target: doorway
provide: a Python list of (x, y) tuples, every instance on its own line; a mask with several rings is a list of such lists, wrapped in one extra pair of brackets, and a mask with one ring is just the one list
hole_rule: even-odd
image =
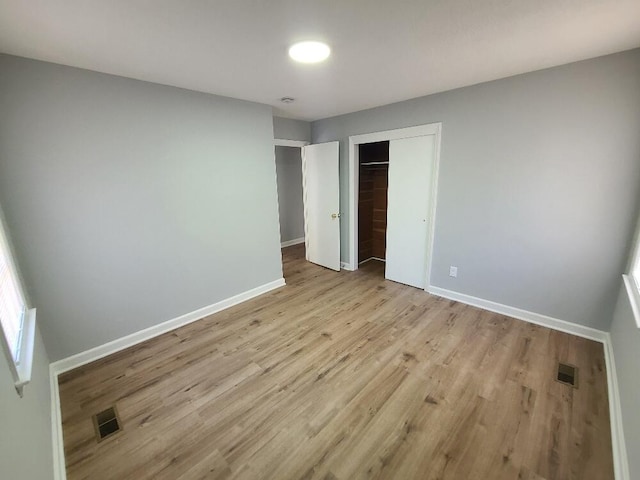
[(279, 223), (283, 270), (285, 280), (290, 273), (290, 264), (305, 256), (304, 216), (303, 209), (302, 176), (302, 148), (309, 142), (275, 139), (274, 146)]
[[(334, 141), (310, 145), (309, 142), (275, 139), (276, 182), (278, 191), (278, 206), (280, 221), (281, 249), (300, 245), (307, 261), (338, 271), (341, 269), (340, 252), (339, 170), (339, 143)], [(287, 199), (294, 198), (295, 209)], [(289, 217), (293, 210), (295, 214), (292, 223)], [(299, 229), (301, 217), (303, 229)], [(291, 147), (295, 147), (295, 152), (290, 152)], [(288, 164), (292, 160), (296, 163)]]
[[(361, 262), (374, 257), (373, 199), (367, 204), (367, 190), (372, 187), (370, 177), (376, 178), (368, 169), (379, 168), (378, 177), (379, 197), (382, 192), (383, 165), (387, 164), (387, 194), (384, 254), (385, 266), (385, 278), (426, 290), (430, 287), (430, 279), (436, 209), (441, 123), (432, 124), (353, 136), (349, 137), (349, 234), (350, 260), (346, 268), (355, 271)], [(377, 159), (368, 157), (370, 149), (388, 153), (388, 160), (381, 156)], [(384, 212), (378, 199), (378, 230), (381, 230), (380, 215)], [(370, 248), (367, 240), (369, 226), (372, 226)], [(377, 253), (382, 253), (379, 240)], [(361, 161), (361, 153), (367, 157)], [(366, 200), (362, 206), (360, 199)], [(366, 236), (361, 243), (361, 235)]]
[(304, 243), (304, 221), (302, 179), (302, 159), (300, 147), (275, 145), (275, 152), (278, 202), (281, 248), (287, 247)]

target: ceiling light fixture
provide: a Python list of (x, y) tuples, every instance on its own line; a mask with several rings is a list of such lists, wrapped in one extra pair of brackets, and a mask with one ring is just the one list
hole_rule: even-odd
[(303, 63), (317, 63), (326, 60), (329, 56), (331, 51), (328, 45), (324, 43), (315, 41), (303, 41), (305, 42), (300, 42), (293, 45), (289, 48), (289, 56), (295, 61)]
[(292, 97), (285, 96), (285, 97), (280, 98), (280, 101), (287, 104), (292, 103), (296, 100)]

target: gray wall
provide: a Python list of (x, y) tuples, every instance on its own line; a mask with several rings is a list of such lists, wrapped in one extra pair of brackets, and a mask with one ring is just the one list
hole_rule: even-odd
[[(608, 330), (635, 218), (635, 202), (640, 184), (640, 49), (518, 76), (311, 123), (313, 143), (341, 140), (342, 261), (348, 261), (348, 136), (442, 121), (442, 144), (432, 277), (432, 285), (588, 326)], [(449, 265), (458, 265), (458, 278), (448, 277)]]
[(282, 277), (278, 224), (276, 176), (273, 154), (273, 128), (271, 108), (267, 106), (5, 55), (0, 56), (0, 198), (29, 293), (38, 311), (38, 320), (52, 362), (211, 304)]
[(273, 138), (278, 139), (282, 139), (304, 141), (311, 141), (311, 123), (304, 121), (273, 116), (273, 124), (274, 134)]
[(611, 328), (611, 337), (615, 359), (621, 405), (626, 447), (629, 459), (630, 475), (632, 479), (640, 478), (640, 458), (638, 454), (640, 450), (640, 376), (638, 372), (640, 368), (640, 329), (637, 327), (625, 286), (621, 286)]
[(32, 377), (31, 381), (24, 389), (24, 395), (21, 399), (15, 391), (13, 378), (4, 355), (0, 354), (0, 412), (2, 412), (2, 428), (0, 428), (0, 479), (38, 480), (53, 479), (52, 439), (49, 373), (49, 361), (39, 331), (36, 331)]
[(288, 147), (276, 146), (275, 150), (279, 211), (281, 241), (283, 242), (304, 237), (304, 223), (302, 181), (301, 149), (296, 147)]

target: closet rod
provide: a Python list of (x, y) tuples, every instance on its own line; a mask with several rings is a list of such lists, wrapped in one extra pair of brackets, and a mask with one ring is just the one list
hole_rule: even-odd
[(381, 162), (369, 162), (361, 163), (360, 166), (364, 166), (379, 165), (387, 165), (390, 163), (387, 161), (383, 161)]

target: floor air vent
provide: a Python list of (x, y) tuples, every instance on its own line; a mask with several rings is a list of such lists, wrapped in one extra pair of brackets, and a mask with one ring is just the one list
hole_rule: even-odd
[(97, 439), (99, 442), (111, 436), (120, 431), (120, 423), (117, 412), (115, 405), (93, 416), (93, 421)]
[(577, 389), (578, 385), (578, 368), (574, 366), (567, 364), (559, 363), (558, 366), (557, 377), (557, 381), (571, 386)]

